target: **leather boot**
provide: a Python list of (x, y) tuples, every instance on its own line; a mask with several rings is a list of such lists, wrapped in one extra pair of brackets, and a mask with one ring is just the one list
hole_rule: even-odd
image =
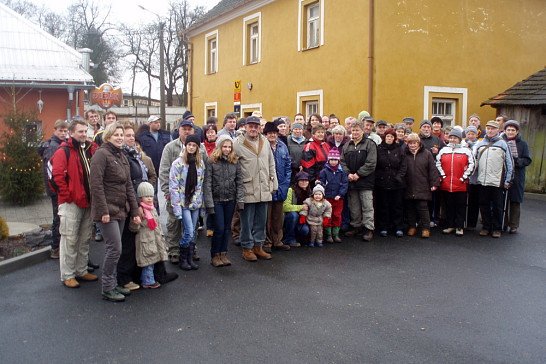
[(220, 267), (224, 265), (220, 257), (220, 254), (218, 253), (216, 253), (214, 257), (212, 257), (211, 261), (211, 265), (213, 265), (215, 267)]
[(181, 269), (186, 271), (191, 270), (191, 266), (189, 265), (187, 257), (188, 257), (189, 253), (189, 247), (180, 247), (180, 251), (179, 262), (178, 264)]
[(340, 227), (333, 227), (332, 229), (333, 241), (336, 243), (341, 243), (342, 241), (339, 235), (340, 231)]
[(243, 258), (247, 261), (252, 262), (256, 262), (257, 260), (257, 258), (253, 251), (253, 249), (249, 249), (243, 248)]
[(329, 244), (333, 244), (334, 242), (332, 235), (332, 228), (330, 227), (328, 227), (324, 229), (325, 237), (325, 242)]
[(190, 249), (187, 256), (188, 263), (190, 266), (192, 270), (196, 270), (200, 267), (194, 262), (194, 255), (196, 243), (190, 243)]
[(264, 251), (262, 247), (258, 244), (255, 244), (253, 249), (253, 253), (259, 258), (263, 259), (268, 260), (272, 258), (272, 256)]
[(221, 254), (220, 252), (220, 258), (224, 266), (230, 266), (232, 264), (228, 258), (226, 256), (226, 252), (222, 252)]

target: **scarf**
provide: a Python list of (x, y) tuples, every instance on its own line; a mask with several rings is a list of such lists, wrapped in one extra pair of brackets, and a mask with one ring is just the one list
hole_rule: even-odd
[(507, 140), (507, 144), (508, 146), (513, 159), (517, 159), (518, 157), (517, 144), (515, 138), (513, 139), (509, 139)]
[(142, 206), (148, 225), (151, 231), (154, 231), (157, 225), (157, 224), (151, 212), (150, 211), (155, 208), (153, 204), (147, 204), (143, 202), (140, 202), (140, 206)]
[(194, 194), (197, 184), (197, 177), (196, 158), (196, 154), (188, 154), (187, 157), (188, 169), (185, 188), (186, 203), (188, 206)]
[(131, 147), (123, 143), (122, 148), (127, 154), (135, 158), (138, 162), (140, 166), (142, 173), (142, 181), (148, 181), (148, 168), (147, 168), (142, 160), (142, 153), (137, 150), (135, 146)]
[(304, 139), (304, 136), (303, 135), (298, 138), (294, 137), (296, 136), (291, 135), (291, 137), (296, 143), (301, 144), (301, 143)]

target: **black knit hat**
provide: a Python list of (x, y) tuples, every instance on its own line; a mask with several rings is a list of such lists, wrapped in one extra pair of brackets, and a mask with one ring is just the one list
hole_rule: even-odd
[(195, 134), (191, 134), (186, 137), (185, 144), (187, 147), (188, 143), (192, 142), (196, 144), (199, 148), (201, 141), (199, 136)]
[(267, 122), (263, 130), (263, 134), (265, 135), (270, 132), (274, 132), (278, 133), (279, 131), (277, 127), (274, 122)]

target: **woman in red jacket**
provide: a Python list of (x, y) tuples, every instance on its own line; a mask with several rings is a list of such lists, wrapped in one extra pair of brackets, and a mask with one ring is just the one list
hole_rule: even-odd
[(326, 132), (325, 127), (321, 124), (316, 124), (312, 130), (312, 137), (305, 145), (302, 154), (302, 164), (303, 170), (308, 174), (311, 187), (314, 187), (315, 182), (318, 178), (320, 172), (328, 160), (328, 154), (330, 150), (329, 144), (325, 142)]

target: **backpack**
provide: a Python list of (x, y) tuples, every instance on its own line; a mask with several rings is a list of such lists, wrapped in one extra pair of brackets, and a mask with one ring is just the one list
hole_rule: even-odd
[[(54, 192), (58, 194), (59, 192), (59, 187), (55, 182), (53, 176), (52, 168), (52, 164), (51, 162), (53, 158), (53, 156), (51, 159), (47, 161), (47, 178), (50, 189)], [(66, 146), (60, 146), (59, 149), (63, 149), (65, 152), (67, 162), (68, 164), (70, 152), (69, 147), (65, 145)], [(68, 174), (65, 175), (66, 182), (68, 185)]]

